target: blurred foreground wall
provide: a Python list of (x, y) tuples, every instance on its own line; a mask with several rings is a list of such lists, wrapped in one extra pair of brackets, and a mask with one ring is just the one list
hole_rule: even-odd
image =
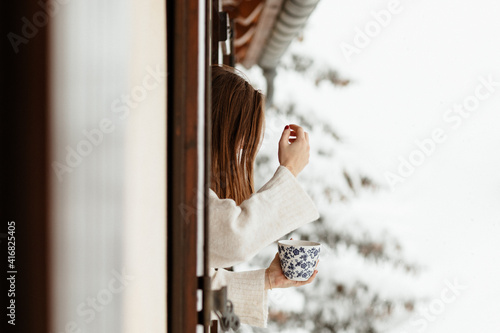
[(99, 1), (76, 1), (53, 1), (55, 10), (50, 31), (52, 35), (51, 52), (52, 90), (51, 181), (52, 193), (51, 226), (52, 258), (53, 322), (50, 332), (165, 332), (166, 313), (165, 192), (165, 130), (165, 16), (164, 1), (155, 0)]

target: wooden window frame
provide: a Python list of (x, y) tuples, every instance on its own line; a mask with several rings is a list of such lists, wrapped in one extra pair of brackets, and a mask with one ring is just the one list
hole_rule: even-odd
[[(167, 0), (167, 153), (167, 332), (195, 332), (198, 324), (203, 324), (205, 332), (209, 332), (211, 306), (210, 297), (210, 279), (208, 271), (208, 205), (204, 203), (208, 195), (210, 175), (210, 146), (211, 130), (210, 113), (206, 110), (210, 103), (210, 78), (211, 48), (212, 0), (203, 0), (205, 5), (203, 36), (199, 35), (200, 10), (200, 0)], [(203, 232), (203, 258), (197, 258), (197, 232)], [(203, 289), (203, 310), (198, 314), (197, 307), (197, 289)], [(197, 277), (197, 260), (203, 260), (203, 277)], [(199, 52), (204, 53), (205, 63), (198, 68)], [(199, 124), (204, 124), (204, 137), (199, 138)], [(198, 109), (201, 104), (204, 108), (204, 119), (200, 119)], [(198, 169), (201, 164), (204, 168), (203, 179), (199, 179)], [(203, 220), (203, 231), (198, 228), (199, 214)], [(204, 39), (204, 50), (199, 49), (199, 38)], [(199, 71), (204, 71), (204, 82), (199, 82)], [(199, 99), (199, 89), (204, 89), (203, 100)], [(202, 182), (202, 194), (198, 189)], [(204, 161), (198, 160), (201, 155)], [(202, 197), (201, 203), (198, 196)]]

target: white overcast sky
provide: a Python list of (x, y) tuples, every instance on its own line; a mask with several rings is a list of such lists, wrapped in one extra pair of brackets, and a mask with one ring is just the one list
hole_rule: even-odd
[[(360, 202), (356, 208), (369, 219), (375, 215), (378, 221), (399, 236), (407, 252), (435, 271), (432, 289), (436, 299), (446, 286), (445, 280), (455, 278), (467, 287), (454, 302), (447, 304), (443, 312), (427, 325), (424, 331), (431, 333), (456, 332), (500, 332), (499, 300), (500, 296), (500, 244), (500, 85), (456, 128), (442, 119), (449, 108), (473, 95), (481, 77), (492, 76), (494, 81), (500, 82), (500, 2), (491, 0), (400, 0), (400, 12), (391, 16), (390, 23), (348, 62), (340, 48), (341, 43), (353, 44), (357, 28), (362, 30), (375, 18), (370, 14), (388, 8), (390, 1), (340, 1), (322, 0), (310, 20), (302, 42), (315, 58), (330, 64), (354, 82), (346, 89), (338, 89), (334, 95), (306, 102), (323, 104), (328, 110), (331, 121), (349, 143), (361, 148), (382, 179), (385, 172), (397, 172), (399, 155), (406, 159), (417, 148), (415, 141), (431, 137), (433, 130), (441, 127), (446, 137), (405, 182), (396, 186), (394, 190)], [(404, 323), (396, 332), (417, 332), (415, 325)], [(280, 94), (277, 86), (276, 97)]]

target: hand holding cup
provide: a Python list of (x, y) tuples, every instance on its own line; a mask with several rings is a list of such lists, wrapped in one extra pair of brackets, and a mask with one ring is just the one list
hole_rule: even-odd
[[(320, 244), (315, 242), (297, 241), (291, 240), (289, 241), (282, 241), (278, 242), (278, 247), (279, 251), (266, 271), (265, 289), (282, 288), (296, 287), (312, 283), (318, 273), (316, 269), (319, 260)], [(298, 251), (298, 255), (294, 254)], [(293, 264), (293, 269), (291, 268)]]

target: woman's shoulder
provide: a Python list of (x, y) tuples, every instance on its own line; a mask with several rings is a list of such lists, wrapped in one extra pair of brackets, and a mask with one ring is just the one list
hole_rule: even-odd
[(209, 188), (209, 193), (208, 197), (210, 201), (211, 200), (219, 199), (219, 197), (213, 189)]

